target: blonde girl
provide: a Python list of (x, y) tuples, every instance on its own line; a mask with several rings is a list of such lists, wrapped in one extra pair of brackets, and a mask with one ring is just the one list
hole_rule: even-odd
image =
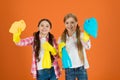
[(71, 14), (67, 14), (64, 18), (65, 29), (62, 34), (58, 41), (59, 45), (62, 41), (63, 42), (65, 43), (65, 47), (69, 57), (71, 61), (72, 66), (68, 66), (70, 67), (65, 68), (65, 77), (66, 79), (64, 80), (75, 80), (77, 78), (79, 80), (88, 80), (87, 72), (86, 69), (90, 67), (89, 66), (86, 54), (85, 49), (90, 49), (91, 45), (90, 44), (90, 40), (89, 40), (86, 42), (85, 43), (82, 39), (84, 35), (83, 34), (80, 29), (80, 26), (78, 25), (78, 21), (76, 16), (75, 15), (70, 13)]

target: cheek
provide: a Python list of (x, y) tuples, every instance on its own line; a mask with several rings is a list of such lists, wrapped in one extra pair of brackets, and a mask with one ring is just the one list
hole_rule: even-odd
[(72, 24), (72, 26), (76, 27), (77, 25), (76, 24)]
[(50, 32), (50, 29), (45, 30), (48, 32)]
[(67, 28), (67, 25), (65, 23), (65, 28)]
[(68, 30), (69, 30), (69, 27), (68, 26), (64, 27)]
[(75, 28), (76, 30), (77, 24), (72, 25), (74, 26), (74, 30)]
[(75, 26), (74, 28), (74, 32), (76, 30), (77, 26)]
[(38, 30), (41, 31), (41, 28), (39, 26)]
[(70, 25), (66, 24), (65, 26), (66, 28), (70, 28)]

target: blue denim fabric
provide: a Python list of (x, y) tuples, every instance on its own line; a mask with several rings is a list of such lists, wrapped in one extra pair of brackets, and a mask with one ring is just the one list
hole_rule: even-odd
[(77, 80), (88, 80), (86, 69), (85, 70), (83, 65), (82, 67), (74, 68), (69, 68), (65, 69), (65, 76), (66, 80), (76, 80), (77, 77)]
[(37, 73), (37, 80), (57, 80), (56, 77), (55, 72), (53, 67), (49, 69), (38, 70)]

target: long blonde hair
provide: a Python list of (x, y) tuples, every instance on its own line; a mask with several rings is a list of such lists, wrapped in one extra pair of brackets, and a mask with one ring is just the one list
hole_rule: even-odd
[[(78, 53), (80, 58), (83, 63), (84, 63), (83, 50), (82, 51), (83, 47), (80, 39), (80, 33), (81, 33), (79, 25), (77, 23), (76, 32), (77, 43)], [(64, 20), (64, 24), (66, 20), (71, 17), (77, 22), (78, 21), (76, 16), (75, 15), (70, 13), (71, 14), (68, 14), (65, 16), (63, 22)], [(61, 42), (62, 41), (66, 43), (66, 34), (68, 34), (67, 29), (65, 29), (62, 34), (61, 38)]]

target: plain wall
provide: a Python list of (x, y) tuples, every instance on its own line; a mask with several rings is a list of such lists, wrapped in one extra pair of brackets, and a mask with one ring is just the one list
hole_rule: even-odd
[[(31, 46), (21, 47), (16, 46), (13, 42), (12, 39), (12, 34), (9, 33), (9, 29), (12, 23), (17, 20), (23, 19), (26, 23), (27, 26), (24, 32), (22, 32), (21, 38), (25, 38), (33, 35), (33, 32), (37, 31), (37, 25), (40, 19), (45, 18), (46, 18), (50, 19), (53, 25), (53, 27), (51, 31), (58, 40), (59, 35), (60, 36), (64, 29), (63, 17), (68, 13), (74, 13), (78, 18), (80, 27), (81, 25), (81, 30), (83, 30), (83, 24), (86, 18), (95, 17), (98, 21), (99, 28), (98, 32), (98, 36), (95, 40), (92, 36), (91, 38), (92, 44), (92, 48), (86, 52), (88, 56), (87, 56), (89, 61), (90, 67), (87, 71), (88, 71), (88, 74), (89, 80), (120, 80), (120, 72), (119, 74), (120, 68), (120, 61), (119, 63), (120, 57), (120, 46), (119, 48), (120, 42), (120, 32), (119, 34), (120, 28), (120, 1), (118, 0), (1, 0), (0, 3), (0, 38), (0, 47), (1, 51), (0, 56), (0, 80), (34, 80), (31, 75), (30, 73), (32, 57), (32, 50)], [(58, 80), (64, 80), (64, 71), (62, 71), (62, 75), (60, 79)], [(62, 64), (59, 61), (60, 65)]]

